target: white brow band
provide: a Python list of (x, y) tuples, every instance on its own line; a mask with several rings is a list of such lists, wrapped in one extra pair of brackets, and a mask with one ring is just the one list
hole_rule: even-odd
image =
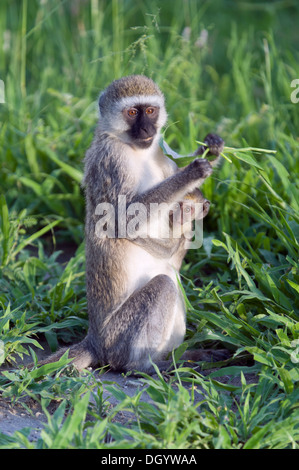
[(163, 98), (157, 95), (136, 95), (134, 96), (121, 98), (119, 102), (117, 104), (117, 108), (120, 110), (140, 105), (149, 105), (153, 106), (162, 107), (164, 106), (164, 102)]

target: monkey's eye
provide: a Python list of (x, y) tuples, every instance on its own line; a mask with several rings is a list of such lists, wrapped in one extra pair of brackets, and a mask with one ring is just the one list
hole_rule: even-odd
[(150, 115), (154, 114), (155, 110), (155, 108), (153, 107), (148, 107), (146, 110), (146, 114)]
[(133, 117), (134, 117), (138, 114), (138, 110), (135, 108), (130, 108), (127, 112), (128, 116)]

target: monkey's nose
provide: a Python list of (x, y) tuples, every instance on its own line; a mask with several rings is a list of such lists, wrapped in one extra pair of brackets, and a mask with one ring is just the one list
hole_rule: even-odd
[(148, 138), (150, 138), (155, 134), (148, 129), (146, 128), (141, 128), (140, 131), (141, 137), (145, 139)]
[(140, 138), (144, 139), (153, 137), (155, 135), (156, 131), (156, 130), (155, 126), (150, 123), (148, 123), (148, 125), (141, 126), (140, 129)]

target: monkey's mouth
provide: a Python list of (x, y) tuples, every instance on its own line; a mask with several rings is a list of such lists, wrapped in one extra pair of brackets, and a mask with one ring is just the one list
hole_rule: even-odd
[(150, 137), (144, 138), (141, 138), (135, 141), (135, 145), (140, 148), (144, 148), (143, 149), (150, 147), (154, 138), (154, 136)]

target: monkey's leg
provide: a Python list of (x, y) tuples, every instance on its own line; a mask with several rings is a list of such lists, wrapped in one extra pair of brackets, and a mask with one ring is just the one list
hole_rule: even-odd
[(118, 311), (114, 312), (109, 321), (101, 332), (102, 349), (104, 356), (104, 362), (109, 364), (113, 369), (134, 370), (153, 372), (150, 358), (154, 363), (164, 359), (167, 353), (182, 342), (185, 334), (185, 322), (184, 311), (180, 293), (175, 283), (169, 276), (162, 274), (156, 276), (145, 285), (131, 295)]

